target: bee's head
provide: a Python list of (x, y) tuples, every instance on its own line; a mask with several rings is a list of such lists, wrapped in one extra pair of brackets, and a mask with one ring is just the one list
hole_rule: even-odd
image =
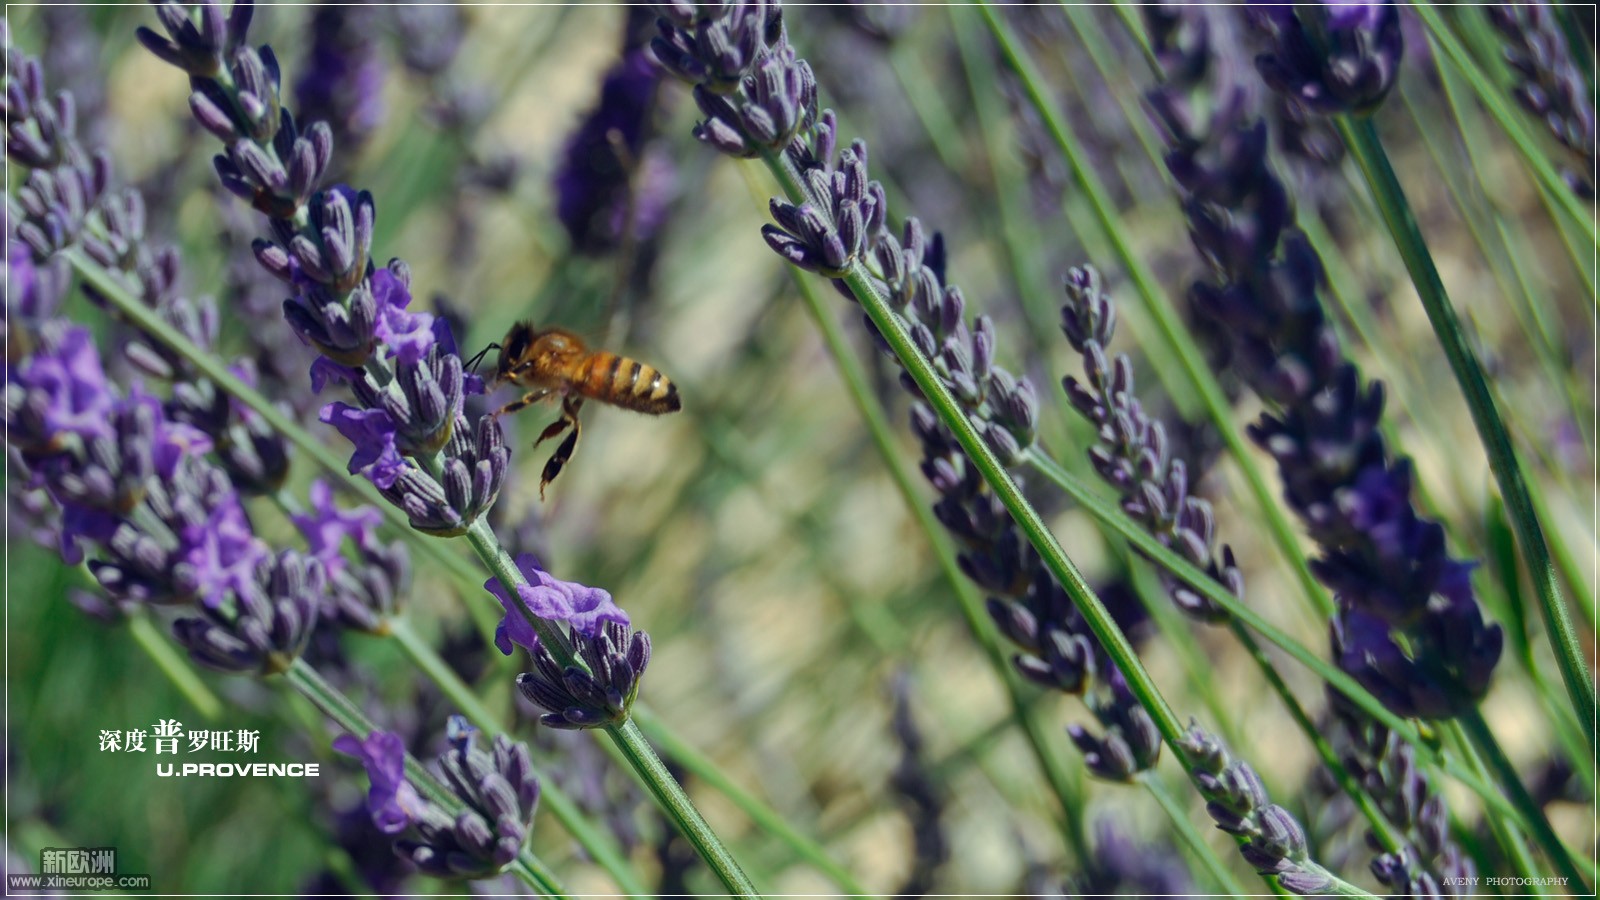
[(465, 368), (470, 372), (474, 371), (489, 352), (495, 350), (500, 351), (495, 370), (487, 386), (491, 388), (509, 379), (521, 362), (525, 362), (528, 351), (532, 344), (533, 328), (529, 323), (519, 322), (512, 327), (502, 342), (490, 344), (468, 361)]
[(536, 333), (530, 322), (522, 321), (514, 324), (508, 331), (502, 342), (496, 370), (496, 381), (504, 381), (510, 379), (519, 368), (528, 364)]

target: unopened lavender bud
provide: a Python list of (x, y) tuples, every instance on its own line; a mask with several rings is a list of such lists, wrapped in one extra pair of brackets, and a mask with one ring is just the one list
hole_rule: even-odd
[(1009, 641), (1032, 651), (1038, 651), (1037, 619), (1023, 605), (991, 596), (986, 602), (986, 608), (990, 617)]
[(1125, 741), (1120, 736), (1113, 734), (1098, 738), (1083, 726), (1071, 725), (1068, 729), (1069, 736), (1084, 755), (1085, 764), (1093, 775), (1104, 780), (1115, 782), (1127, 782), (1138, 770), (1132, 752)]
[(941, 334), (948, 335), (956, 334), (962, 329), (966, 303), (963, 294), (957, 286), (947, 285), (941, 293), (936, 296), (936, 304), (929, 319), (938, 326)]
[(840, 204), (836, 221), (837, 232), (844, 251), (844, 256), (847, 261), (856, 257), (862, 250), (865, 245), (864, 224), (859, 206), (855, 202), (846, 200)]
[(197, 90), (190, 95), (189, 101), (191, 112), (199, 124), (219, 140), (227, 145), (239, 140), (240, 136), (233, 122), (213, 98), (204, 91)]
[(331, 271), (325, 262), (320, 248), (310, 239), (304, 235), (296, 235), (289, 248), (300, 270), (313, 280), (325, 284), (334, 280)]
[(252, 250), (258, 262), (268, 273), (287, 283), (292, 279), (292, 270), (289, 253), (280, 245), (263, 239), (255, 239), (252, 243)]

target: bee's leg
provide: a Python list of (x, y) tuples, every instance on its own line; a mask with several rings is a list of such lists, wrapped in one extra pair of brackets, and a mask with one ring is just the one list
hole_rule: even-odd
[(564, 466), (571, 459), (581, 435), (581, 423), (578, 416), (583, 400), (577, 397), (570, 397), (563, 403), (562, 418), (545, 430), (548, 437), (558, 433), (570, 424), (572, 431), (560, 445), (547, 462), (542, 472), (540, 486), (540, 496), (543, 501), (545, 487), (557, 477)]
[(516, 412), (542, 400), (552, 392), (550, 388), (541, 388), (530, 392), (519, 399), (507, 404), (494, 412), (493, 415), (497, 417)]
[(536, 447), (543, 442), (560, 434), (570, 426), (570, 422), (564, 409), (562, 416), (543, 430), (532, 446)]

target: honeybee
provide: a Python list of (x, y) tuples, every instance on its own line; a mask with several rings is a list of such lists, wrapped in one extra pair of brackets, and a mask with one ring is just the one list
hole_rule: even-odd
[(544, 466), (540, 484), (540, 497), (572, 457), (581, 433), (580, 408), (589, 399), (653, 416), (680, 411), (681, 403), (676, 385), (655, 367), (607, 350), (590, 350), (576, 333), (557, 327), (539, 329), (526, 320), (512, 326), (500, 344), (491, 344), (473, 360), (473, 365), (492, 349), (501, 351), (490, 386), (508, 382), (530, 389), (525, 395), (495, 411), (496, 416), (516, 412), (551, 396), (561, 397), (561, 417), (544, 429), (533, 446), (571, 430)]

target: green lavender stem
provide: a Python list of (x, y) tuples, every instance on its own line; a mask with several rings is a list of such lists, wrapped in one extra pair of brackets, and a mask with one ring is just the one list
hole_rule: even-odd
[[(1563, 411), (1578, 421), (1585, 417), (1586, 402), (1580, 381), (1561, 358), (1561, 328), (1548, 304), (1548, 292), (1536, 289), (1525, 264), (1534, 258), (1522, 227), (1508, 227), (1503, 214), (1486, 188), (1480, 196), (1481, 205), (1489, 208), (1477, 216), (1460, 179), (1447, 177), (1444, 181), (1482, 253), (1495, 272), (1502, 292), (1514, 299), (1511, 307), (1548, 381), (1560, 386), (1569, 406)], [(1487, 185), (1495, 166), (1478, 120), (1479, 111), (1465, 99), (1460, 76), (1442, 63), (1436, 67), (1453, 117), (1458, 124), (1468, 163), (1479, 187)], [(1410, 100), (1413, 92), (1402, 85), (1402, 98), (1419, 121), (1419, 131), (1436, 162), (1447, 159), (1447, 153), (1433, 130), (1421, 124), (1421, 105)], [(1581, 276), (1590, 274), (1588, 258), (1577, 266)], [(1494, 231), (1479, 221), (1485, 216), (1493, 221)], [(1587, 286), (1593, 290), (1592, 278)]]
[(1579, 894), (1586, 890), (1586, 885), (1570, 854), (1554, 832), (1542, 811), (1522, 784), (1521, 780), (1479, 710), (1475, 709), (1459, 717), (1458, 721), (1473, 745), (1485, 758), (1496, 779), (1508, 793), (1513, 804), (1520, 813), (1520, 823), (1530, 829), (1551, 863), (1563, 877), (1568, 878), (1567, 893)]
[(755, 799), (692, 746), (662, 726), (653, 714), (635, 707), (632, 717), (642, 731), (663, 747), (668, 756), (720, 792), (750, 817), (756, 826), (780, 838), (794, 850), (797, 856), (814, 866), (832, 880), (845, 893), (859, 897), (869, 894), (848, 870), (831, 858), (823, 847), (791, 826), (785, 817)]
[[(205, 720), (217, 721), (223, 713), (223, 704), (201, 678), (188, 658), (179, 652), (175, 644), (163, 635), (146, 608), (140, 606), (130, 611), (125, 619), (130, 635), (135, 643)], [(66, 577), (79, 582), (87, 590), (100, 588), (99, 583), (91, 573), (85, 563), (64, 570)]]
[[(872, 276), (859, 260), (852, 260), (841, 279), (848, 287), (944, 425), (950, 431), (1073, 602), (1093, 634), (1124, 676), (1132, 696), (1144, 707), (1173, 754), (1188, 771), (1188, 757), (1181, 744), (1185, 729), (1143, 666), (1126, 637), (1068, 557), (1052, 532), (1022, 494), (1019, 486), (978, 433), (953, 396), (912, 342), (904, 323), (874, 287)], [(811, 199), (799, 174), (786, 159), (768, 151), (761, 157), (791, 203), (800, 204)], [(1361, 896), (1372, 896), (1335, 878), (1335, 891), (1347, 888)]]
[(215, 722), (221, 717), (223, 709), (221, 702), (199, 677), (186, 658), (178, 652), (174, 644), (161, 634), (145, 610), (141, 609), (129, 615), (127, 622), (131, 637), (204, 719)]
[(1410, 207), (1371, 121), (1340, 116), (1333, 121), (1365, 177), (1374, 200), (1396, 244), (1468, 405), (1503, 497), (1538, 596), (1555, 655), (1575, 711), (1593, 751), (1596, 747), (1595, 721), (1596, 705), (1595, 688), (1561, 595), (1558, 579), (1515, 452), (1490, 392), (1479, 361), (1467, 341)]
[[(1534, 867), (1533, 856), (1523, 831), (1499, 817), (1486, 817), (1490, 832), (1496, 841), (1505, 852), (1512, 868), (1519, 877), (1532, 878), (1540, 874)], [(1449, 722), (1443, 731), (1451, 741), (1451, 745), (1460, 752), (1467, 764), (1485, 780), (1491, 778), (1480, 754), (1459, 723)], [(1548, 893), (1535, 886), (1529, 886), (1529, 892), (1533, 894)]]
[(758, 897), (759, 893), (733, 857), (711, 829), (680, 785), (675, 780), (633, 721), (629, 720), (621, 725), (608, 726), (607, 733), (627, 757), (646, 786), (656, 798), (658, 803), (674, 820), (685, 837), (692, 843), (733, 896)]

